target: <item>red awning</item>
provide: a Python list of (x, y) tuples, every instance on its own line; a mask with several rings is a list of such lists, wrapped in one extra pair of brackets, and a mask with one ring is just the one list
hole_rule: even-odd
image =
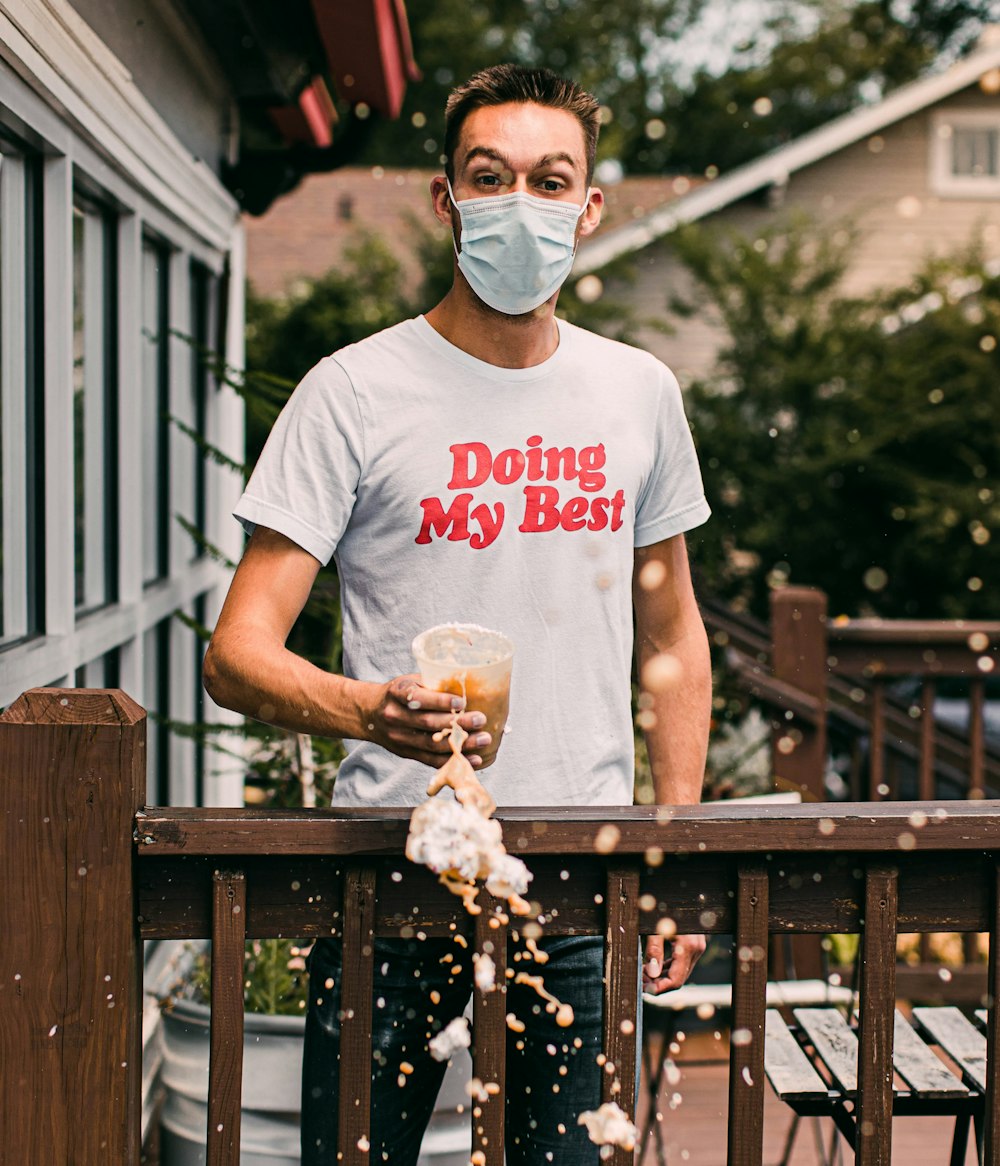
[(389, 118), (399, 117), (407, 81), (419, 80), (420, 74), (413, 56), (412, 44), (403, 0), (312, 0), (313, 11), (330, 67), (330, 72), (340, 96), (352, 104), (364, 103)]
[(297, 104), (269, 109), (270, 116), (285, 140), (323, 148), (330, 146), (333, 140), (332, 128), (337, 119), (336, 109), (323, 78), (316, 77), (300, 92)]

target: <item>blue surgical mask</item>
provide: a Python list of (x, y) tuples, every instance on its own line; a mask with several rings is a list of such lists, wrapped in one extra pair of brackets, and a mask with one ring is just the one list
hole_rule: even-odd
[(477, 296), (492, 308), (509, 315), (518, 315), (532, 311), (551, 297), (561, 286), (569, 274), (575, 256), (577, 224), (589, 202), (589, 189), (582, 207), (572, 203), (546, 200), (526, 193), (496, 194), (457, 202), (449, 181), (448, 192), (461, 220), (461, 251), (455, 246), (459, 268)]

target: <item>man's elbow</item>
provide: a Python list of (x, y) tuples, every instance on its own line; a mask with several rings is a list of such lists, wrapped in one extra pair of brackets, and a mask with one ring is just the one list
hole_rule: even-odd
[(221, 707), (240, 712), (236, 686), (233, 682), (233, 669), (224, 649), (214, 636), (209, 643), (203, 662), (202, 673), (204, 688), (213, 701)]

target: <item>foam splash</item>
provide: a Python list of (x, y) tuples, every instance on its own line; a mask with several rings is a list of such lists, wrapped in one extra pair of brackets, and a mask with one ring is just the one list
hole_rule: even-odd
[(468, 1023), (464, 1017), (458, 1017), (450, 1022), (444, 1029), (431, 1039), (428, 1046), (431, 1056), (439, 1062), (447, 1062), (458, 1050), (470, 1047), (471, 1039)]
[[(453, 714), (451, 728), (434, 735), (438, 739), (448, 739), (453, 755), (432, 777), (428, 787), (428, 799), (413, 811), (405, 851), (407, 858), (434, 871), (447, 889), (462, 898), (470, 915), (482, 913), (476, 900), (479, 882), (484, 882), (490, 894), (507, 901), (513, 914), (528, 914), (531, 906), (523, 897), (533, 876), (521, 860), (507, 853), (503, 843), (501, 826), (492, 816), (496, 803), (482, 785), (461, 749), (468, 735), (458, 723), (457, 714)], [(434, 796), (447, 785), (455, 791), (455, 800), (438, 799)]]
[[(578, 1124), (586, 1126), (590, 1140), (597, 1145), (608, 1148), (617, 1146), (629, 1151), (634, 1150), (637, 1139), (637, 1130), (624, 1111), (614, 1102), (606, 1102), (595, 1111), (586, 1111), (580, 1114)], [(602, 1150), (602, 1157), (611, 1156)]]

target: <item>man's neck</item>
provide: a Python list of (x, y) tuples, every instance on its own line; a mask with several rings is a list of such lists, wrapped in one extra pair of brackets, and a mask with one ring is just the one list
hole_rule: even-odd
[(445, 298), (425, 315), (426, 321), (444, 338), (456, 347), (478, 359), (502, 368), (527, 368), (540, 364), (551, 356), (558, 346), (559, 336), (554, 314), (556, 295), (531, 313), (519, 316), (509, 316), (491, 309), (475, 296), (459, 274)]

